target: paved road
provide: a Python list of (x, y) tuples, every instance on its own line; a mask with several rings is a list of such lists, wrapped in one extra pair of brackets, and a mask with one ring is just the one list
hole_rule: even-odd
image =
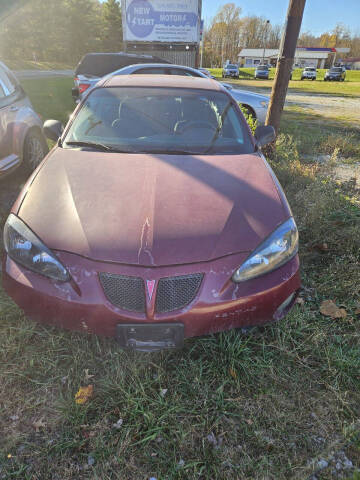
[(73, 70), (16, 70), (18, 71), (14, 71), (15, 75), (20, 79), (52, 77), (62, 76), (71, 77), (75, 74)]

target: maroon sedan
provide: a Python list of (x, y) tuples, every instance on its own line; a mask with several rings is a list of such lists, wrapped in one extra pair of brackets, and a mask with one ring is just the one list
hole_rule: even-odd
[(184, 338), (240, 327), (258, 325), (284, 317), (292, 306), (299, 288), (298, 232), (283, 191), (261, 152), (261, 147), (274, 139), (273, 127), (259, 127), (253, 137), (237, 104), (220, 84), (210, 79), (186, 77), (140, 75), (113, 77), (102, 82), (81, 102), (65, 130), (57, 121), (45, 121), (45, 132), (51, 139), (58, 139), (57, 144), (29, 180), (12, 209), (4, 230), (6, 254), (3, 263), (3, 284), (8, 293), (29, 317), (68, 328), (116, 337), (122, 346), (145, 350), (181, 346)]

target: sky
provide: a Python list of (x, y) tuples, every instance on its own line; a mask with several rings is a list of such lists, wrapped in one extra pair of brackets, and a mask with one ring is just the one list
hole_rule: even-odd
[[(326, 31), (330, 31), (335, 27), (336, 23), (341, 22), (350, 27), (353, 33), (360, 33), (360, 0), (307, 0), (305, 7), (302, 25), (302, 31), (311, 31), (314, 35), (318, 35)], [(283, 24), (286, 14), (289, 0), (202, 0), (203, 17), (207, 23), (214, 16), (221, 5), (231, 1), (242, 8), (242, 16), (254, 15), (263, 16), (274, 24)]]

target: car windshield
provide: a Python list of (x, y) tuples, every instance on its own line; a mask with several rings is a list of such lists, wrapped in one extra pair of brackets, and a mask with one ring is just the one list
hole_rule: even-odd
[(310, 71), (311, 72), (315, 71), (315, 68), (305, 68), (305, 71)]
[(330, 71), (333, 72), (337, 73), (342, 72), (342, 68), (340, 67), (333, 67), (335, 68), (331, 68)]
[(229, 64), (225, 67), (229, 69), (231, 68), (232, 69), (237, 69), (237, 66), (232, 64)]
[(260, 65), (256, 68), (259, 70), (268, 70), (268, 66), (266, 65)]
[(112, 151), (177, 154), (238, 154), (254, 152), (254, 146), (247, 126), (230, 98), (223, 92), (207, 90), (153, 87), (149, 88), (127, 87), (96, 88), (87, 98), (72, 123), (63, 142), (64, 148), (79, 146)]

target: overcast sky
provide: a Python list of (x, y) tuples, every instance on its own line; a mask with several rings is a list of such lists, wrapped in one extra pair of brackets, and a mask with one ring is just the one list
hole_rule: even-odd
[[(316, 35), (329, 30), (333, 29), (337, 22), (341, 22), (349, 26), (354, 33), (360, 33), (360, 0), (307, 0), (306, 2), (302, 26), (302, 30), (309, 30)], [(265, 17), (275, 24), (284, 22), (289, 0), (231, 0), (237, 5), (242, 8), (242, 15), (256, 15)], [(208, 21), (214, 16), (221, 5), (227, 3), (227, 1), (211, 0), (203, 0), (203, 17)]]

